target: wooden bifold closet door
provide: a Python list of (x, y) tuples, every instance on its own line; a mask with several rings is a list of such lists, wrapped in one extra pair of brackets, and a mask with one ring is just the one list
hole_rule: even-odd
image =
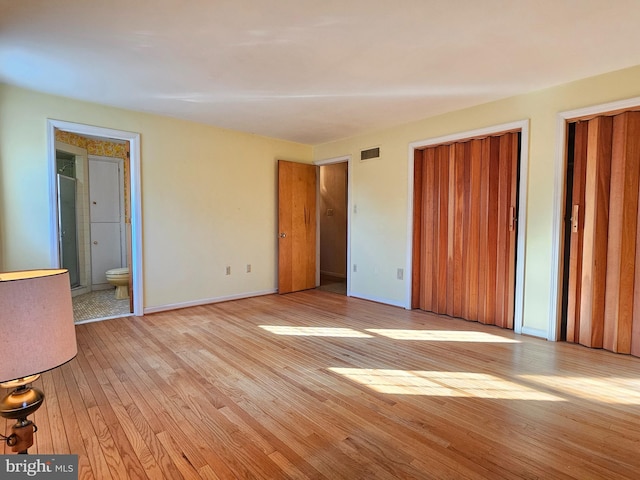
[(517, 173), (519, 146), (519, 132), (509, 132), (496, 136), (431, 147), (415, 151), (414, 168), (414, 214), (412, 307), (432, 312), (500, 326), (504, 328), (513, 328), (515, 268)]
[(567, 341), (621, 353), (630, 353), (640, 357), (640, 267), (638, 243), (638, 206), (640, 163), (640, 112), (627, 112), (612, 116), (602, 116), (574, 123), (574, 142), (569, 148), (573, 161), (573, 184), (569, 186), (571, 199), (570, 223), (569, 254), (566, 333)]

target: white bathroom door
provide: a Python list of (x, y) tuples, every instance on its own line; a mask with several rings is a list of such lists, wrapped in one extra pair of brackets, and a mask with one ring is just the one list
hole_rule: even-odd
[(90, 159), (89, 165), (90, 207), (90, 217), (92, 223), (120, 223), (121, 218), (119, 166), (117, 162)]
[(125, 266), (123, 258), (123, 230), (122, 226), (123, 216), (122, 193), (122, 175), (118, 161), (102, 160), (90, 157), (89, 162), (90, 229), (91, 241), (92, 286), (108, 285), (105, 273), (108, 270)]

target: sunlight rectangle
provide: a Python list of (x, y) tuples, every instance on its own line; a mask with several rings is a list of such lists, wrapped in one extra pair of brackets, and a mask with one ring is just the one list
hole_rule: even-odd
[(292, 326), (264, 325), (260, 325), (261, 328), (278, 335), (293, 336), (336, 337), (361, 338), (372, 338), (372, 335), (348, 328), (328, 327), (314, 327)]
[(563, 398), (488, 374), (469, 372), (416, 371), (387, 369), (347, 368), (331, 367), (329, 370), (378, 392), (387, 394), (418, 395), (444, 397), (461, 397), (491, 399), (551, 401), (566, 401)]
[(397, 340), (429, 341), (440, 342), (464, 342), (487, 343), (519, 343), (521, 341), (484, 332), (468, 331), (427, 330), (399, 329), (366, 329), (366, 331), (382, 336)]
[(631, 405), (640, 405), (640, 378), (608, 377), (569, 377), (558, 375), (527, 375), (519, 375), (519, 377), (530, 382), (534, 382), (564, 393), (585, 399), (605, 403)]

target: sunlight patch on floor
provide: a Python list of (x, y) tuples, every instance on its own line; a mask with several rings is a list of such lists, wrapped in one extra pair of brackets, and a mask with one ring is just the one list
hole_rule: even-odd
[(468, 331), (427, 330), (395, 329), (366, 329), (366, 331), (382, 336), (397, 340), (443, 341), (446, 342), (465, 342), (488, 343), (522, 343), (518, 340), (504, 337), (484, 332)]
[(312, 327), (290, 326), (264, 325), (260, 325), (260, 327), (270, 332), (278, 335), (299, 336), (339, 337), (360, 338), (371, 338), (371, 335), (348, 328), (324, 327)]
[(381, 393), (390, 394), (434, 396), (441, 397), (461, 397), (515, 400), (559, 401), (566, 401), (563, 398), (487, 374), (467, 372), (417, 371), (386, 369), (368, 369), (331, 367), (329, 370)]
[(617, 377), (569, 377), (557, 375), (550, 376), (540, 375), (519, 375), (519, 378), (555, 389), (561, 392), (585, 399), (611, 404), (640, 405), (640, 379)]

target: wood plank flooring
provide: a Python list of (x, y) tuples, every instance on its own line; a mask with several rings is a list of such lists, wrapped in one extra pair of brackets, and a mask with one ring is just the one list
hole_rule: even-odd
[(39, 428), (31, 453), (78, 453), (81, 479), (376, 479), (536, 479), (638, 478), (640, 467), (640, 359), (565, 343), (552, 343), (486, 325), (387, 306), (314, 290), (281, 296), (273, 295), (149, 315), (77, 325), (79, 353), (75, 360), (42, 376), (38, 382), (47, 397), (34, 419)]

